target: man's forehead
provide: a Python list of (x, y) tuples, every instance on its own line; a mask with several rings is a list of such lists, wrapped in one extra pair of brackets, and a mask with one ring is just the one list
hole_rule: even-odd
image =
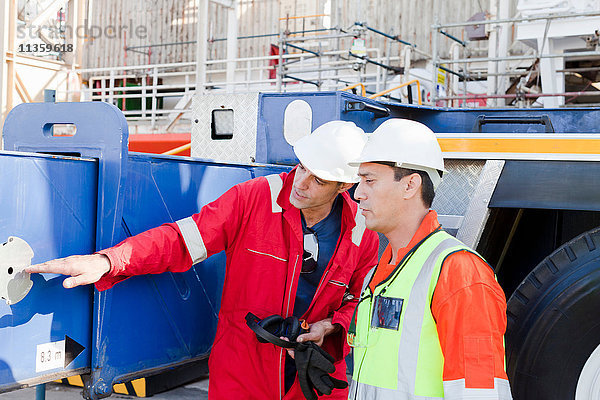
[(359, 167), (358, 175), (362, 177), (375, 176), (379, 176), (393, 171), (393, 169), (389, 166), (377, 163), (362, 163)]
[(300, 161), (298, 165), (305, 169), (310, 175), (315, 177), (325, 184), (332, 183), (337, 184), (338, 182), (326, 180), (320, 177), (314, 173), (303, 164)]

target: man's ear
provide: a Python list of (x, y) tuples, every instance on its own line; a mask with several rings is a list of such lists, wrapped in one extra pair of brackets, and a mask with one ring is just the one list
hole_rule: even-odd
[(423, 183), (421, 176), (417, 173), (413, 173), (407, 177), (407, 185), (405, 191), (405, 200), (413, 197), (418, 193), (420, 193), (420, 189)]
[(348, 190), (354, 186), (354, 183), (340, 183), (338, 190), (338, 193), (342, 193)]

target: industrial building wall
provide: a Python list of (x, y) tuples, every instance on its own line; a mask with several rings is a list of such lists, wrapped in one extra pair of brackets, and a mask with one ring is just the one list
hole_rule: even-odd
[[(292, 32), (312, 30), (338, 26), (345, 29), (351, 27), (355, 21), (365, 22), (373, 28), (396, 35), (409, 42), (416, 44), (419, 49), (431, 54), (431, 25), (436, 13), (440, 22), (463, 22), (476, 13), (489, 10), (490, 0), (457, 0), (453, 1), (427, 0), (416, 1), (410, 0), (238, 0), (238, 36), (274, 34), (286, 28)], [(196, 49), (197, 9), (199, 0), (154, 0), (150, 1), (88, 0), (88, 36), (84, 68), (181, 62), (195, 60)], [(223, 6), (210, 1), (209, 8), (209, 59), (224, 59), (226, 50), (224, 39), (227, 35), (227, 9)], [(270, 45), (277, 43), (277, 36), (239, 40), (238, 57), (252, 57), (269, 55)], [(385, 55), (388, 50), (387, 39), (372, 33), (367, 33), (367, 47), (379, 47)], [(452, 42), (446, 38), (440, 38), (439, 47), (442, 54), (446, 54)], [(398, 55), (401, 49), (400, 45), (394, 44), (389, 48), (392, 57)], [(295, 18), (287, 20), (281, 18), (322, 14), (326, 17)], [(350, 46), (350, 40), (342, 40), (339, 44), (342, 49)], [(463, 37), (462, 28), (449, 31), (459, 37)]]

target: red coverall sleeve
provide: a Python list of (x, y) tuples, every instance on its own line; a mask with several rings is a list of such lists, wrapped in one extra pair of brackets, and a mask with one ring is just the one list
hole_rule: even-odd
[[(335, 359), (339, 359), (345, 356), (344, 348), (346, 347), (346, 337), (351, 320), (361, 294), (362, 285), (366, 275), (377, 263), (379, 243), (379, 238), (377, 234), (369, 230), (365, 230), (360, 249), (359, 261), (349, 283), (348, 293), (352, 295), (353, 299), (342, 303), (341, 307), (335, 311), (332, 317), (332, 323), (341, 325), (342, 329), (332, 335), (336, 338), (335, 343), (340, 343), (336, 347), (335, 354), (331, 354)], [(338, 334), (340, 337), (338, 341)]]
[(452, 399), (472, 398), (476, 394), (491, 399), (511, 399), (505, 367), (504, 335), (506, 328), (506, 302), (504, 293), (495, 279), (492, 269), (480, 258), (471, 253), (463, 251), (449, 256), (444, 264), (435, 291), (432, 303), (432, 312), (437, 324), (437, 328), (444, 359), (443, 375), (445, 398)]
[[(105, 255), (110, 259), (111, 270), (96, 283), (96, 288), (101, 291), (111, 288), (116, 283), (135, 275), (152, 274), (159, 274), (167, 271), (174, 272), (182, 272), (188, 270), (192, 265), (192, 259), (178, 224), (174, 223), (168, 223), (126, 239), (116, 246), (97, 252)], [(240, 185), (236, 185), (216, 200), (204, 206), (199, 212), (191, 217), (198, 229), (200, 237), (199, 242), (206, 248), (202, 259), (206, 258), (227, 248), (236, 238), (243, 212), (241, 194), (242, 189)]]

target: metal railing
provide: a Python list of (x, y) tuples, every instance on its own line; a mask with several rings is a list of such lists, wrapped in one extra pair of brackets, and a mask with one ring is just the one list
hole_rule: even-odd
[[(420, 80), (416, 79), (413, 80), (409, 81), (388, 89), (382, 91), (369, 96), (369, 99), (374, 99), (388, 94), (394, 91), (408, 86), (412, 84), (416, 84), (417, 90), (418, 105), (422, 105), (421, 90)], [(411, 97), (413, 96), (408, 96)]]
[[(188, 120), (191, 99), (197, 87), (196, 78), (196, 62), (177, 63), (81, 69), (77, 70), (87, 86), (80, 89), (69, 88), (65, 91), (66, 95), (79, 94), (82, 100), (93, 101), (105, 101), (116, 105), (122, 110), (128, 121), (149, 123), (152, 128), (168, 125), (178, 119)], [(280, 55), (241, 58), (235, 59), (235, 80), (226, 80), (226, 65), (232, 60), (210, 60), (206, 62), (206, 81), (204, 85), (207, 91), (213, 93), (277, 92), (279, 81), (280, 92), (298, 92), (320, 90), (338, 90), (347, 86), (349, 82), (363, 82), (372, 86), (375, 91), (380, 90), (382, 72), (380, 67), (375, 66), (364, 72), (353, 71), (351, 61), (344, 59), (348, 51), (337, 50), (320, 52), (317, 63), (313, 54), (302, 52)], [(367, 53), (372, 59), (380, 61), (380, 50), (376, 48), (368, 48)], [(277, 77), (275, 61), (285, 63), (284, 77)]]
[[(436, 90), (432, 90), (432, 104), (441, 101), (460, 101), (453, 105), (466, 106), (468, 100), (483, 100), (494, 99), (515, 99), (515, 105), (522, 106), (543, 97), (556, 97), (571, 98), (591, 96), (598, 96), (600, 92), (572, 91), (557, 91), (542, 93), (525, 85), (522, 80), (527, 78), (533, 74), (541, 75), (539, 63), (543, 60), (549, 59), (588, 58), (600, 60), (600, 47), (596, 46), (595, 50), (557, 53), (550, 53), (547, 48), (531, 49), (520, 54), (511, 54), (507, 51), (505, 55), (494, 55), (471, 57), (470, 48), (475, 42), (458, 38), (446, 31), (450, 28), (462, 28), (482, 25), (496, 27), (520, 23), (526, 23), (536, 21), (546, 22), (545, 31), (542, 42), (546, 42), (549, 27), (552, 21), (564, 19), (576, 19), (588, 17), (600, 17), (600, 11), (554, 14), (508, 18), (441, 24), (436, 22), (432, 27), (432, 82), (436, 81), (438, 68), (449, 74), (452, 83), (448, 86), (450, 93), (442, 96), (438, 95)], [(438, 54), (438, 47), (439, 35), (443, 35), (455, 42), (455, 49), (450, 51), (450, 57), (444, 58)], [(467, 92), (467, 82), (488, 79), (488, 92), (484, 94), (475, 94)], [(510, 84), (505, 87), (496, 80), (503, 77), (521, 79), (515, 83), (515, 93), (505, 93)], [(570, 69), (557, 69), (555, 73), (560, 74), (571, 73)], [(462, 81), (463, 93), (458, 93), (458, 80)], [(530, 61), (529, 68), (523, 68), (522, 61)], [(490, 47), (498, 44), (489, 42)]]

